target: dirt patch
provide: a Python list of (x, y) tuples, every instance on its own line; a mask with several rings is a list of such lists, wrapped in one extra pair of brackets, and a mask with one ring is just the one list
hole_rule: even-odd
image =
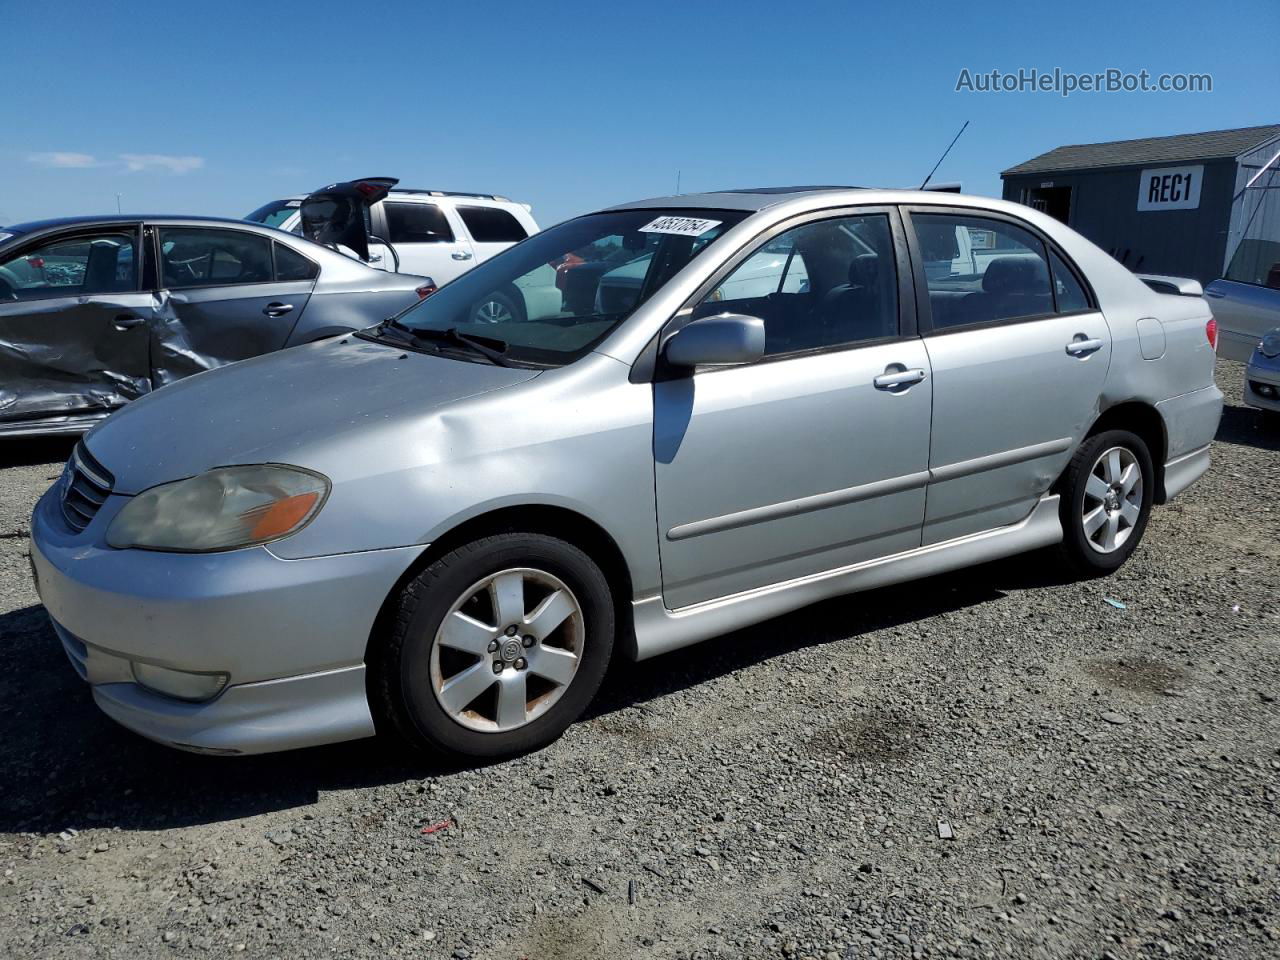
[(1155, 694), (1185, 686), (1189, 676), (1185, 670), (1156, 661), (1138, 657), (1097, 662), (1086, 666), (1086, 674), (1110, 686), (1136, 693)]
[(850, 718), (834, 724), (814, 737), (812, 745), (818, 752), (860, 761), (883, 762), (901, 759), (921, 749), (927, 734), (927, 726), (911, 718), (872, 715)]

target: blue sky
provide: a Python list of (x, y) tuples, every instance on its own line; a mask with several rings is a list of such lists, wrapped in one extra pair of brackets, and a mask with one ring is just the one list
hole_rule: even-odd
[[(675, 191), (678, 170), (682, 192), (762, 184), (841, 183), (907, 186), (919, 183), (965, 119), (972, 123), (935, 178), (963, 182), (968, 193), (999, 194), (999, 171), (1057, 145), (1280, 122), (1275, 100), (1280, 5), (1273, 0), (1224, 4), (1172, 0), (1146, 7), (1088, 0), (1068, 4), (787, 2), (511, 3), (243, 3), (227, 0), (212, 4), (58, 2), (56, 19), (43, 4), (6, 1), (0, 52), (10, 86), (0, 147), (0, 222), (114, 210), (117, 192), (126, 211), (242, 215), (267, 200), (349, 177), (390, 174), (410, 186), (496, 192), (529, 202), (543, 225), (611, 203)], [(1212, 94), (956, 93), (959, 72), (1034, 68), (1082, 73), (1106, 70), (1210, 73)]]

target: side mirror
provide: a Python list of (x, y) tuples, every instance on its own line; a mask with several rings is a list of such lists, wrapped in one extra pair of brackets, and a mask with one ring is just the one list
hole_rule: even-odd
[(666, 361), (675, 366), (689, 368), (705, 365), (749, 364), (758, 361), (765, 353), (765, 330), (763, 321), (759, 318), (740, 314), (726, 313), (692, 321), (669, 338), (664, 345), (663, 354)]

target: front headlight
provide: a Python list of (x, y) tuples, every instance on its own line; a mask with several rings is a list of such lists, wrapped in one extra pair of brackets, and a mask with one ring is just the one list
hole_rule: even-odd
[(1264, 335), (1258, 347), (1264, 355), (1270, 358), (1280, 356), (1280, 328), (1276, 328)]
[(331, 489), (326, 477), (300, 468), (268, 464), (217, 468), (192, 478), (157, 486), (134, 497), (116, 516), (107, 531), (107, 542), (114, 547), (189, 552), (204, 552), (230, 550), (277, 540), (297, 532), (315, 516)]

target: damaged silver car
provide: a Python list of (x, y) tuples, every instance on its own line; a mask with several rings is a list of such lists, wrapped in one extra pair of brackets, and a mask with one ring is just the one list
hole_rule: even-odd
[(426, 278), (382, 272), (316, 242), (244, 221), (185, 217), (116, 216), (47, 220), (0, 228), (0, 435), (79, 433), (129, 401), (191, 374), (276, 350), (363, 328), (393, 315), (435, 288)]

